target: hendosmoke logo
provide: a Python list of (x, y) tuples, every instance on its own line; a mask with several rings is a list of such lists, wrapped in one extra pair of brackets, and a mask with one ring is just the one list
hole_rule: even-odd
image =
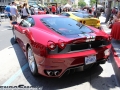
[(42, 87), (36, 86), (37, 87), (31, 86), (17, 85), (19, 86), (0, 86), (0, 90), (42, 90)]

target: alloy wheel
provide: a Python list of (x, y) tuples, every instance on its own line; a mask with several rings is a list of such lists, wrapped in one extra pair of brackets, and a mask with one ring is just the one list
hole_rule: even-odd
[(35, 74), (36, 70), (36, 64), (33, 53), (31, 48), (29, 46), (28, 51), (28, 59), (29, 67), (32, 73)]

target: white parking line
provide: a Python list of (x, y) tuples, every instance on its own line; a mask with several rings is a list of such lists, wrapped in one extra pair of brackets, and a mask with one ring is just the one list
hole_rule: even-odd
[(24, 70), (28, 68), (28, 64), (27, 62), (24, 66), (11, 76), (2, 86), (9, 86), (21, 73), (25, 71)]
[(0, 30), (1, 31), (6, 31), (8, 29), (2, 29), (4, 30)]

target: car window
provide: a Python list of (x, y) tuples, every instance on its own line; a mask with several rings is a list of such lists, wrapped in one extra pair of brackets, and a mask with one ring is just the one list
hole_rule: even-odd
[(25, 21), (27, 20), (22, 20), (19, 25), (23, 27), (29, 27), (29, 22)]
[(29, 24), (31, 28), (33, 26), (35, 25), (34, 19), (31, 17), (26, 18), (28, 19), (24, 19), (31, 24)]
[(21, 21), (20, 26), (25, 27), (30, 27), (34, 26), (35, 22), (34, 24), (34, 21), (32, 17), (29, 17)]
[(70, 17), (69, 16), (71, 15), (67, 13), (66, 12), (66, 16)]
[(69, 17), (70, 15), (67, 13), (62, 13), (61, 15)]
[(83, 18), (83, 14), (81, 13), (72, 13), (73, 15)]
[(94, 16), (90, 14), (77, 13), (71, 13), (74, 14), (76, 16), (83, 18), (89, 18)]
[(71, 35), (78, 34), (89, 33), (93, 32), (93, 31), (84, 25), (70, 18), (58, 17), (51, 17), (49, 18), (44, 18), (40, 20), (46, 25), (46, 26), (55, 31), (63, 35)]

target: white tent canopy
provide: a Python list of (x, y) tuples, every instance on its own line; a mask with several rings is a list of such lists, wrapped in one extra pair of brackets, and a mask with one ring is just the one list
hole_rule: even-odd
[(71, 8), (72, 6), (68, 4), (67, 4), (64, 6), (62, 7), (64, 8), (68, 7), (66, 8)]
[(103, 6), (98, 4), (97, 6), (98, 8), (102, 8)]

